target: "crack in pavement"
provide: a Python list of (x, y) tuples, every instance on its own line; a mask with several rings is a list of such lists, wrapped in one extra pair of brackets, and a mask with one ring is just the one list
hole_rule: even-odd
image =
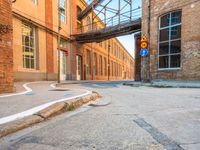
[(159, 143), (163, 145), (166, 150), (185, 150), (180, 146), (181, 145), (171, 139), (154, 127), (146, 122), (143, 118), (137, 117), (137, 119), (133, 120), (136, 124), (149, 133), (153, 138), (154, 139)]

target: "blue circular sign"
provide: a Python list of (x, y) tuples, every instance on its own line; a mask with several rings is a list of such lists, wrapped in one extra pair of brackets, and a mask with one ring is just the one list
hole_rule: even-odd
[(148, 55), (148, 50), (146, 49), (141, 49), (140, 54), (143, 58), (144, 57)]

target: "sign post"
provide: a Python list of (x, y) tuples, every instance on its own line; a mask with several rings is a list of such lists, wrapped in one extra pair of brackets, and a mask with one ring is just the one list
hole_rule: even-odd
[(141, 51), (140, 49), (140, 54), (142, 58), (140, 59), (142, 60), (141, 63), (142, 68), (141, 73), (142, 82), (146, 81), (145, 80), (145, 72), (146, 66), (145, 68), (146, 64), (145, 65), (146, 61), (145, 60), (149, 53), (148, 48), (147, 50), (148, 46), (148, 42), (147, 39), (145, 35), (142, 35), (141, 42), (140, 43)]

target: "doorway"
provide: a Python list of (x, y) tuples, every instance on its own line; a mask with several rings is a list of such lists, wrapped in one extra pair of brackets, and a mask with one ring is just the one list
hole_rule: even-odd
[(78, 55), (76, 57), (77, 71), (77, 80), (81, 80), (82, 78), (82, 57)]
[(67, 61), (66, 56), (66, 52), (62, 51), (60, 51), (60, 80), (66, 80), (66, 71), (67, 67), (66, 69), (67, 65), (66, 67)]

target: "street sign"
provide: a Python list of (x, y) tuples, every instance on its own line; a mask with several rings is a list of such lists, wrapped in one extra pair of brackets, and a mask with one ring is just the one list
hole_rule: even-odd
[(144, 35), (142, 35), (140, 45), (141, 49), (140, 54), (143, 58), (144, 57), (148, 55), (148, 51), (147, 47), (148, 49), (148, 44), (147, 37)]
[(144, 49), (148, 47), (148, 45), (147, 41), (143, 41), (143, 43), (142, 41), (140, 45), (142, 50), (143, 49)]
[(147, 37), (144, 35), (142, 35), (141, 42), (147, 42)]
[(148, 51), (147, 49), (141, 49), (140, 54), (143, 58), (144, 57), (147, 56), (149, 52)]

